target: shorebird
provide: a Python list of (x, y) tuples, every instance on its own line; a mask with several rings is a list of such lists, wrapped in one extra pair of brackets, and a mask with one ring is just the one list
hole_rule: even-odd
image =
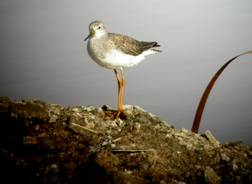
[(159, 52), (162, 52), (157, 48), (161, 46), (156, 42), (151, 42), (139, 41), (135, 39), (128, 36), (114, 33), (108, 33), (104, 24), (100, 21), (92, 21), (89, 26), (89, 34), (84, 40), (84, 41), (88, 40), (87, 48), (89, 56), (99, 65), (109, 69), (113, 69), (117, 79), (118, 85), (118, 103), (117, 105), (118, 109), (115, 115), (117, 119), (123, 111), (123, 100), (125, 92), (125, 80), (123, 74), (123, 69), (129, 67), (135, 66), (145, 58), (145, 56)]

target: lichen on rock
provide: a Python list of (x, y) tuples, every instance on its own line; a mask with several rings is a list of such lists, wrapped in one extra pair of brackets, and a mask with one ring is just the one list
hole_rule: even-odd
[(86, 106), (64, 107), (58, 104), (51, 104), (36, 100), (30, 100), (14, 101), (6, 97), (0, 97), (0, 145), (1, 177), (7, 179), (11, 183), (17, 179), (24, 183), (146, 183), (252, 183), (252, 152), (250, 147), (241, 143), (220, 144), (209, 131), (202, 135), (193, 133), (185, 129), (176, 129), (165, 121), (137, 106), (129, 105), (125, 106), (125, 119), (115, 119), (108, 115), (114, 110), (107, 106), (100, 107)]

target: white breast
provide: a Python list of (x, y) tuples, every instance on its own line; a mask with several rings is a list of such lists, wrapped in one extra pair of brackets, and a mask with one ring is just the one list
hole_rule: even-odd
[(146, 55), (148, 55), (156, 53), (156, 51), (150, 50), (152, 49), (143, 52), (143, 53), (137, 56), (135, 56), (127, 54), (124, 53), (119, 50), (116, 50), (114, 47), (113, 49), (104, 51), (104, 50), (100, 48), (94, 47), (92, 41), (90, 42), (89, 40), (88, 47), (88, 52), (89, 54), (96, 63), (106, 68), (112, 69), (128, 67), (132, 67), (132, 66), (136, 65), (144, 59)]
[(111, 51), (107, 53), (105, 57), (103, 62), (109, 67), (114, 67), (118, 68), (123, 67), (130, 67), (135, 65), (142, 61), (144, 59), (144, 55), (133, 56), (133, 55), (126, 54), (120, 51), (116, 50), (111, 50)]

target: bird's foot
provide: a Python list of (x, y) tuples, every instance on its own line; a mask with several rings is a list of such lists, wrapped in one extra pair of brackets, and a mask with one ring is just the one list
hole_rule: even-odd
[(109, 117), (111, 119), (116, 119), (121, 118), (119, 119), (125, 120), (127, 118), (125, 113), (122, 111), (118, 111), (110, 109), (103, 109), (106, 117)]
[(115, 117), (115, 119), (121, 118), (119, 119), (125, 120), (127, 118), (126, 114), (122, 111), (117, 111)]

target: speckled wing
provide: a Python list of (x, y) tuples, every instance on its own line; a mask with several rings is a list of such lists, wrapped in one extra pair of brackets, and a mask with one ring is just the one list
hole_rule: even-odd
[[(147, 42), (139, 41), (127, 36), (118, 34), (110, 33), (109, 34), (109, 39), (111, 39), (114, 43), (116, 47), (116, 49), (120, 50), (125, 53), (128, 54), (135, 56), (139, 55), (145, 51), (152, 48), (161, 46), (156, 42)], [(156, 51), (158, 51), (157, 49)]]

